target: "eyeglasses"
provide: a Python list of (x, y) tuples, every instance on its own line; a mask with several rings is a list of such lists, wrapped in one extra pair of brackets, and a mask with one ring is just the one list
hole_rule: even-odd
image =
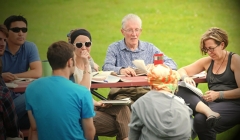
[(75, 46), (78, 48), (81, 48), (83, 45), (87, 47), (90, 47), (92, 43), (90, 42), (80, 43), (82, 42), (78, 42), (74, 44), (76, 45)]
[(25, 33), (29, 30), (28, 29), (24, 27), (22, 28), (16, 27), (14, 28), (10, 28), (10, 30), (16, 33), (19, 33), (20, 31), (20, 30), (24, 33)]
[(134, 29), (129, 29), (127, 30), (123, 29), (125, 32), (129, 34), (134, 33), (134, 30), (136, 34), (137, 32), (137, 34), (141, 32), (143, 30), (139, 28), (138, 28), (136, 29), (132, 30)]
[(213, 52), (215, 48), (219, 46), (221, 44), (217, 45), (217, 46), (213, 48), (210, 48), (206, 49), (208, 48), (204, 48), (200, 49), (206, 54), (209, 50), (209, 52)]

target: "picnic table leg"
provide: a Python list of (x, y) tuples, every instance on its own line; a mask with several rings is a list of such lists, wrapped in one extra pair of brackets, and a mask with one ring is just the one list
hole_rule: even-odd
[(98, 98), (102, 100), (107, 100), (107, 98), (97, 92), (93, 89), (91, 89), (91, 93)]

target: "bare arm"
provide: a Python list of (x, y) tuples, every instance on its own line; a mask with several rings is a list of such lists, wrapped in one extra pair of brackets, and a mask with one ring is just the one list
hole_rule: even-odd
[(41, 61), (37, 61), (30, 63), (30, 70), (26, 71), (27, 72), (19, 73), (18, 73), (14, 75), (20, 78), (40, 78), (42, 75), (42, 65)]
[(93, 140), (96, 132), (95, 133), (95, 128), (93, 122), (93, 118), (85, 118), (87, 119), (82, 119), (82, 123), (83, 127), (84, 135), (87, 140)]
[(29, 135), (28, 139), (31, 140), (38, 140), (37, 128), (35, 119), (34, 118), (32, 114), (32, 111), (30, 110), (28, 110), (28, 115), (30, 123)]
[(240, 64), (239, 66), (240, 62), (240, 56), (236, 54), (235, 53), (232, 57), (231, 64), (231, 68), (234, 73), (236, 82), (238, 86), (238, 88), (232, 90), (226, 91), (224, 91), (224, 99), (235, 99), (240, 98), (240, 93), (239, 95), (240, 91)]
[(181, 77), (186, 76), (184, 75), (188, 76), (192, 76), (201, 72), (205, 70), (209, 67), (211, 60), (209, 57), (204, 57), (206, 58), (202, 58), (189, 65), (186, 66), (179, 69), (178, 71)]
[(88, 88), (89, 90), (91, 86), (91, 72), (89, 63), (88, 63), (84, 65), (84, 69), (83, 76), (81, 81), (79, 81), (79, 84), (84, 86)]
[(193, 85), (194, 86), (195, 86), (195, 82), (194, 81), (190, 76), (192, 76), (201, 72), (205, 70), (209, 67), (211, 61), (210, 57), (204, 57), (206, 58), (202, 58), (189, 65), (186, 66), (179, 69), (178, 71), (180, 75), (182, 80), (188, 83)]

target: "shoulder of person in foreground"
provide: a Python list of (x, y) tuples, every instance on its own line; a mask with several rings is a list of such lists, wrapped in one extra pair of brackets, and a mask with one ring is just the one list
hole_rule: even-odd
[(3, 126), (6, 131), (6, 136), (9, 137), (18, 137), (19, 133), (17, 119), (17, 115), (15, 111), (15, 108), (13, 100), (11, 96), (11, 93), (9, 89), (3, 85), (1, 83), (0, 88), (0, 92), (1, 106), (0, 110), (1, 114), (2, 114), (0, 118), (3, 120), (4, 120)]

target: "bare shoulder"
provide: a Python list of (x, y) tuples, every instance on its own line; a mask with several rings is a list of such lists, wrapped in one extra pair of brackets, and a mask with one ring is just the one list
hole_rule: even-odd
[(195, 62), (196, 65), (203, 66), (205, 69), (208, 68), (212, 60), (211, 57), (208, 56), (206, 57), (201, 58)]
[(238, 54), (234, 54), (233, 56), (232, 54), (231, 64), (231, 68), (233, 71), (238, 70), (239, 72), (240, 68), (240, 64), (239, 66), (240, 62), (240, 56)]
[(233, 54), (232, 57), (232, 61), (235, 61), (240, 62), (240, 55), (237, 54)]

